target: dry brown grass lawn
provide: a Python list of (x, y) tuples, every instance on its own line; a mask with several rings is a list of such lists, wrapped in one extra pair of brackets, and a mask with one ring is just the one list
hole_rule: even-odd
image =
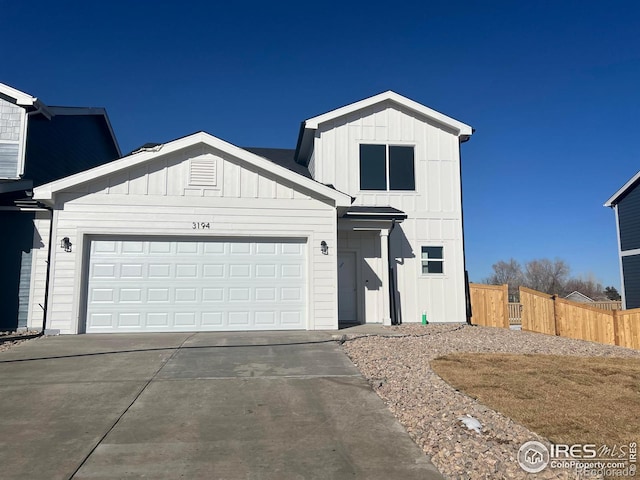
[(492, 354), (452, 354), (431, 361), (431, 365), (435, 372), (449, 384), (485, 405), (502, 413), (555, 443), (584, 443), (619, 444), (640, 439), (640, 359), (538, 355)]

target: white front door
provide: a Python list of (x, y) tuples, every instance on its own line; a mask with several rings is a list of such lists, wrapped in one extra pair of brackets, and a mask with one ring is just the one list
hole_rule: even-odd
[(306, 329), (306, 251), (304, 241), (293, 239), (276, 239), (260, 241), (241, 239), (207, 240), (143, 239), (94, 239), (91, 243), (88, 271), (86, 331), (90, 333), (127, 332), (262, 330)]
[(357, 294), (356, 252), (338, 252), (338, 300), (339, 322), (344, 323), (358, 323)]

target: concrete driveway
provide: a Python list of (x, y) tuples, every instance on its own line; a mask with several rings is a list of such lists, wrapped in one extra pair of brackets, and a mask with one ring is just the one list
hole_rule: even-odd
[(184, 479), (438, 479), (442, 478), (327, 332), (229, 333), (98, 335), (47, 337), (24, 343), (0, 354), (0, 476), (5, 479), (119, 479), (123, 478)]

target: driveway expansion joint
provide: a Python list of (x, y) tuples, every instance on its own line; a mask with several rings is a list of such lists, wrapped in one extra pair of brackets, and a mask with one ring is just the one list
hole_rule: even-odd
[(78, 466), (70, 476), (68, 480), (72, 480), (79, 471), (86, 463), (91, 456), (99, 446), (116, 426), (124, 416), (130, 409), (165, 366), (171, 361), (184, 344), (191, 338), (197, 334), (193, 332), (193, 334), (184, 339), (182, 343), (172, 352), (171, 356), (161, 363), (161, 365), (151, 378), (147, 381), (145, 383), (129, 404), (124, 410), (116, 419), (85, 457), (83, 459)]

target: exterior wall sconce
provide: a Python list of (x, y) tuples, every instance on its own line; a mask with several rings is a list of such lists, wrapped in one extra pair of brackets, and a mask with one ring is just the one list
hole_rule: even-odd
[(64, 237), (61, 241), (60, 247), (64, 249), (65, 252), (72, 252), (72, 244), (69, 238), (70, 237)]
[(328, 255), (328, 250), (329, 248), (327, 243), (323, 240), (320, 245), (321, 247), (321, 251), (323, 255)]

